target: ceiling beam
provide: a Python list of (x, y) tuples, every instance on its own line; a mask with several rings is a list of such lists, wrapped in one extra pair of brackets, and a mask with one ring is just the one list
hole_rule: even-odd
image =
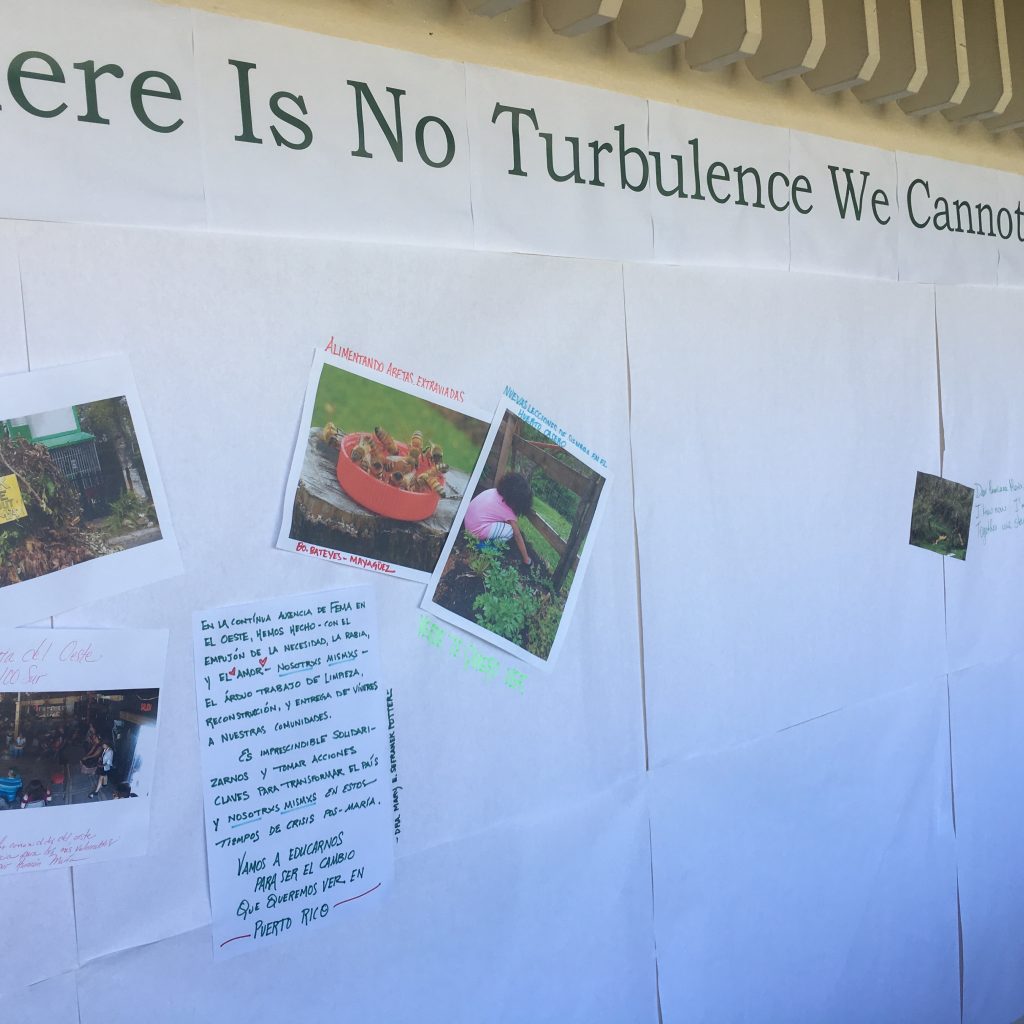
[(823, 0), (762, 0), (762, 42), (756, 53), (745, 62), (755, 78), (767, 82), (777, 81), (813, 70), (818, 64), (826, 45)]
[(465, 7), (472, 13), (483, 16), (493, 17), (504, 13), (529, 1), (527, 0), (463, 0)]
[(932, 0), (922, 6), (927, 64), (927, 73), (919, 91), (898, 101), (900, 108), (910, 116), (920, 116), (946, 109), (960, 102), (966, 93), (970, 83), (963, 4), (963, 0)]
[[(1006, 25), (1003, 0), (969, 0), (964, 5), (965, 33), (970, 74), (969, 86), (959, 104), (942, 112), (950, 121), (970, 121), (987, 119), (1004, 112), (1009, 102), (1011, 93)], [(1013, 0), (1019, 6), (1021, 0)]]
[(854, 89), (854, 95), (865, 104), (878, 104), (893, 101), (916, 94), (924, 81), (927, 71), (927, 63), (922, 6), (922, 0), (882, 0), (878, 8), (880, 55), (879, 64), (870, 80)]
[(824, 0), (825, 29), (828, 42), (824, 53), (815, 68), (803, 75), (803, 80), (813, 92), (828, 94), (860, 85), (870, 80), (878, 66), (880, 58), (879, 32), (876, 0)]
[(1008, 68), (1011, 87), (1011, 94), (1006, 107), (1003, 112), (983, 121), (986, 128), (996, 133), (1024, 127), (1024, 5), (1019, 2), (1012, 2), (1004, 7), (1004, 14), (1007, 34)]
[(543, 13), (551, 29), (558, 34), (569, 36), (581, 35), (616, 19), (620, 11), (623, 0), (542, 0)]
[(756, 53), (762, 39), (761, 0), (713, 0), (705, 9), (693, 36), (684, 48), (687, 62), (697, 70), (715, 70), (752, 56)]
[(617, 32), (624, 45), (631, 51), (641, 53), (653, 53), (679, 44), (691, 39), (702, 16), (704, 0), (626, 0), (615, 24)]

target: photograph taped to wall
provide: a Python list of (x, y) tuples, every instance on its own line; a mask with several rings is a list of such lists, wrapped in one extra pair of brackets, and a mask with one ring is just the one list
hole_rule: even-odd
[(548, 668), (554, 663), (580, 589), (593, 541), (593, 531), (604, 505), (608, 479), (603, 461), (548, 419), (521, 415), (521, 403), (511, 401), (506, 390), (450, 535), (422, 600), (423, 609), (538, 667)]
[(0, 378), (0, 625), (23, 625), (69, 608), (177, 574), (181, 565), (157, 466), (127, 360), (121, 357)]
[(148, 839), (149, 800), (156, 768), (158, 713), (168, 634), (163, 630), (0, 629), (0, 876), (145, 853)]
[(313, 363), (302, 415), (302, 425), (292, 461), (278, 546), (283, 549), (425, 583), (436, 565), (481, 450), (489, 423), (430, 391), (320, 352)]
[(969, 542), (975, 488), (922, 472), (917, 473), (909, 544), (965, 561)]

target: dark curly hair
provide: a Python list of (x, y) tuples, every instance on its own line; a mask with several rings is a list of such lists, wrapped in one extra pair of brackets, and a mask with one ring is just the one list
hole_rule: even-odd
[(496, 488), (501, 497), (517, 515), (523, 515), (529, 512), (532, 507), (533, 494), (529, 483), (522, 474), (515, 472), (507, 472), (496, 482)]

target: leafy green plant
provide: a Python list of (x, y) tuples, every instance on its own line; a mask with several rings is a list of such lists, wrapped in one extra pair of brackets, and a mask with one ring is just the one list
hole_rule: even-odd
[(467, 531), (464, 531), (464, 542), (469, 550), (468, 561), (470, 569), (479, 575), (486, 577), (493, 569), (500, 568), (504, 563), (508, 545), (508, 541), (489, 541), (481, 545), (479, 539)]
[(531, 617), (528, 625), (525, 646), (528, 651), (543, 659), (547, 658), (555, 639), (563, 612), (563, 605), (549, 589), (538, 597), (538, 611)]
[(518, 644), (525, 624), (536, 612), (539, 606), (538, 597), (532, 589), (523, 586), (522, 579), (516, 568), (511, 566), (506, 568), (492, 568), (484, 578), (485, 592), (476, 598), (473, 606), (478, 624), (486, 629)]
[(122, 525), (136, 525), (142, 520), (150, 518), (150, 504), (131, 491), (126, 491), (110, 504), (111, 512)]
[(40, 444), (32, 444), (23, 439), (0, 438), (0, 475), (15, 475), (25, 508), (25, 515), (5, 525), (0, 538), (0, 586), (28, 580), (95, 557), (98, 553), (91, 537), (81, 526), (81, 505), (77, 490), (67, 479), (54, 462), (50, 450)]
[(20, 539), (19, 531), (15, 529), (0, 530), (0, 565), (10, 556), (13, 549)]

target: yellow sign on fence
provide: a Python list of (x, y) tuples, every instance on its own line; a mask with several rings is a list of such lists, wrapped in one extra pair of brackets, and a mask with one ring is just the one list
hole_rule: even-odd
[(0, 477), (0, 524), (7, 523), (25, 517), (27, 513), (17, 478), (14, 474)]

